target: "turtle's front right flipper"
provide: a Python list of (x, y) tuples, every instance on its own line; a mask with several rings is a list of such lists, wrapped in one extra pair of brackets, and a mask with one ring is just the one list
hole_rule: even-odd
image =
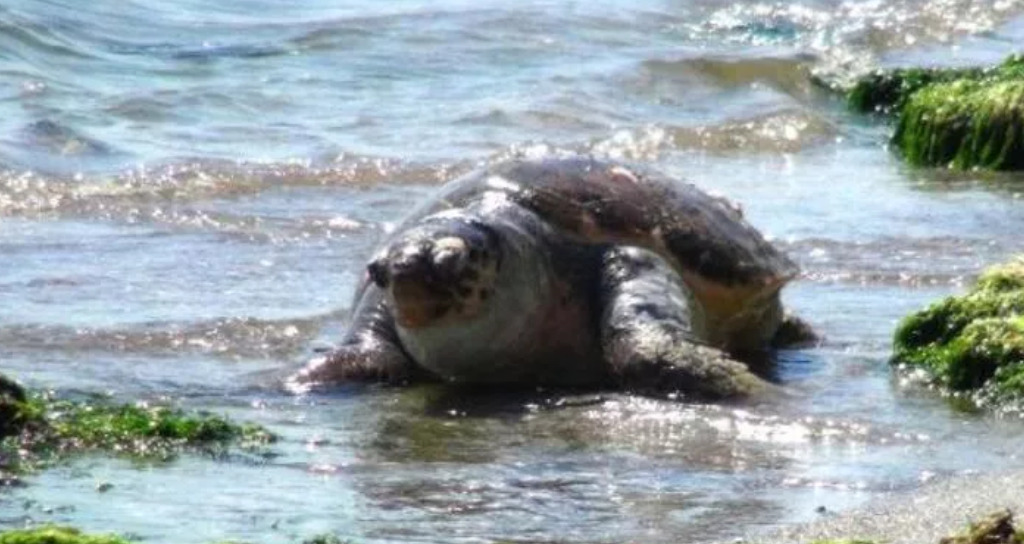
[(753, 374), (746, 365), (733, 359), (722, 350), (700, 343), (703, 316), (699, 315), (699, 306), (692, 304), (690, 292), (665, 261), (651, 252), (635, 248), (616, 248), (607, 253), (604, 265), (604, 306), (601, 324), (602, 349), (612, 377), (625, 389), (643, 394), (664, 395), (676, 393), (706, 399), (736, 398), (754, 396), (778, 388)]

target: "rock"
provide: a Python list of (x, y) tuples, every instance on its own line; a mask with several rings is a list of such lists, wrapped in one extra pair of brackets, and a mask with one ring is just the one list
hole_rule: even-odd
[(27, 396), (21, 386), (11, 379), (0, 374), (0, 439), (19, 434), (24, 424), (23, 407)]
[(950, 391), (972, 393), (977, 403), (1000, 402), (1024, 397), (1024, 257), (1007, 264), (991, 268), (980, 277), (974, 287), (962, 296), (950, 297), (904, 319), (895, 333), (893, 363), (927, 371), (935, 383)]
[(1012, 513), (1008, 510), (1003, 510), (992, 514), (978, 522), (972, 523), (965, 533), (940, 539), (939, 544), (1020, 544), (1022, 540), (1021, 534), (1016, 531), (1012, 522)]
[(957, 169), (981, 168), (995, 170), (1024, 170), (1024, 79), (1012, 81), (966, 80), (930, 85), (911, 95), (903, 109), (892, 141), (909, 163), (924, 166), (947, 166)]
[(848, 103), (852, 109), (862, 112), (878, 112), (895, 115), (897, 125), (891, 143), (909, 163), (921, 166), (939, 166), (961, 169), (1024, 170), (1024, 56), (1012, 56), (996, 67), (947, 69), (929, 68), (908, 68), (874, 72), (862, 77), (846, 91)]

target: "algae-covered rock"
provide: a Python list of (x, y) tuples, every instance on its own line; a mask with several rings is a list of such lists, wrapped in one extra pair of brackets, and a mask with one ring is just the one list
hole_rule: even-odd
[(909, 163), (925, 166), (937, 165), (961, 169), (978, 167), (995, 170), (1019, 170), (1024, 168), (1024, 79), (1013, 81), (986, 81), (964, 80), (928, 86), (911, 95), (903, 108), (892, 141)]
[(235, 441), (263, 443), (274, 439), (270, 433), (258, 426), (236, 424), (216, 415), (202, 412), (191, 413), (162, 406), (112, 403), (104, 399), (85, 401), (54, 400), (41, 396), (33, 396), (27, 403), (27, 410), (41, 421), (34, 440), (56, 445), (59, 449), (86, 449), (115, 451), (134, 455), (163, 457), (171, 456), (182, 447), (222, 444)]
[(859, 78), (847, 92), (847, 102), (850, 108), (861, 113), (877, 112), (886, 114), (900, 111), (909, 96), (921, 89), (935, 83), (949, 82), (962, 79), (976, 79), (984, 75), (984, 70), (979, 68), (957, 69), (923, 68), (900, 68), (889, 70), (877, 70)]
[(939, 544), (1024, 544), (1024, 537), (1014, 528), (1011, 511), (1003, 510), (992, 514), (981, 520), (971, 524), (964, 533), (940, 539)]
[[(71, 527), (51, 525), (36, 528), (0, 531), (0, 544), (133, 544), (133, 541), (113, 534), (90, 534)], [(322, 534), (303, 540), (301, 544), (346, 544), (350, 541), (343, 540), (334, 535)], [(216, 544), (244, 544), (236, 541), (224, 541)]]
[(1024, 56), (1013, 56), (995, 67), (946, 69), (930, 68), (910, 68), (876, 72), (862, 77), (847, 92), (847, 100), (851, 108), (863, 112), (877, 111), (896, 115), (896, 129), (892, 139), (893, 146), (912, 164), (923, 166), (942, 166), (960, 169), (982, 168), (996, 170), (1024, 170)]
[(0, 439), (20, 433), (24, 423), (22, 407), (26, 399), (25, 391), (15, 381), (0, 374)]
[(36, 528), (0, 532), (0, 544), (130, 544), (129, 540), (113, 535), (90, 535), (73, 528), (58, 526), (44, 526)]
[(953, 392), (979, 392), (978, 401), (982, 399), (999, 401), (1024, 397), (1024, 259), (1019, 259), (1009, 264), (995, 267), (983, 274), (969, 292), (959, 297), (950, 297), (904, 319), (896, 330), (894, 341), (894, 362), (908, 367), (925, 369), (936, 383)]
[(274, 441), (274, 435), (260, 426), (235, 423), (217, 415), (201, 412), (191, 412), (163, 406), (117, 403), (103, 397), (80, 400), (59, 399), (50, 394), (22, 394), (0, 396), (0, 410), (9, 415), (7, 437), (0, 436), (0, 470), (19, 471), (42, 465), (79, 453), (90, 452), (105, 452), (142, 459), (167, 460), (186, 450), (217, 451), (232, 445), (246, 447), (263, 445)]

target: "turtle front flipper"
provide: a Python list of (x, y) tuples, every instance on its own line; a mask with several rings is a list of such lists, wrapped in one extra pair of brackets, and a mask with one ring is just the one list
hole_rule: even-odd
[(350, 325), (342, 343), (324, 356), (316, 357), (286, 381), (288, 388), (297, 391), (305, 391), (312, 388), (352, 382), (373, 382), (393, 384), (404, 384), (416, 382), (432, 381), (437, 379), (415, 364), (399, 345), (395, 331), (393, 317), (382, 304), (383, 298), (380, 289), (373, 285), (367, 285), (359, 304), (354, 313), (355, 319)]
[(624, 389), (645, 394), (661, 395), (675, 393), (713, 399), (745, 397), (771, 391), (778, 388), (753, 374), (746, 365), (731, 358), (723, 351), (701, 343), (698, 339), (703, 337), (704, 318), (686, 286), (663, 259), (648, 251), (636, 248), (614, 248), (605, 257), (603, 277), (604, 306), (601, 321), (601, 332), (603, 355), (613, 377)]

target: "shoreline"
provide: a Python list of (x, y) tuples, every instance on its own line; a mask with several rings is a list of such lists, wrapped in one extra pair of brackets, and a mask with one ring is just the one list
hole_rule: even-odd
[(829, 515), (820, 520), (795, 525), (741, 539), (746, 544), (803, 544), (821, 540), (850, 539), (879, 541), (888, 544), (917, 544), (937, 542), (944, 537), (964, 531), (970, 523), (975, 522), (996, 511), (1007, 509), (1016, 514), (1024, 513), (1024, 469), (1014, 469), (990, 474), (964, 474), (936, 480), (914, 490), (888, 493), (862, 507)]

